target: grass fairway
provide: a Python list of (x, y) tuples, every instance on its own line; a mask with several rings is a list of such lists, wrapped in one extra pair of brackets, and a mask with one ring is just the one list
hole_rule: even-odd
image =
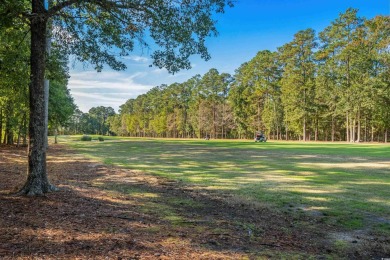
[(382, 144), (360, 144), (277, 142), (257, 143), (249, 141), (223, 141), (143, 139), (127, 138), (108, 138), (103, 142), (81, 142), (79, 137), (61, 137), (62, 141), (75, 148), (81, 153), (105, 163), (136, 170), (144, 171), (195, 186), (201, 189), (217, 192), (228, 193), (233, 199), (266, 205), (276, 210), (298, 214), (304, 214), (315, 217), (321, 216), (323, 223), (351, 232), (365, 230), (386, 236), (390, 236), (390, 146)]

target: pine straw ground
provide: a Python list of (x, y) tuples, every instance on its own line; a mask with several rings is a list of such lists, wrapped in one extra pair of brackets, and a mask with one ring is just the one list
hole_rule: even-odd
[[(360, 244), (358, 249), (346, 252), (338, 250), (327, 237), (330, 227), (321, 224), (320, 220), (312, 216), (293, 216), (273, 210), (261, 205), (250, 205), (228, 196), (222, 196), (212, 192), (138, 172), (99, 164), (83, 157), (63, 146), (53, 144), (48, 151), (48, 168), (49, 176), (53, 183), (59, 187), (61, 191), (34, 198), (13, 196), (12, 192), (23, 185), (27, 165), (26, 148), (0, 147), (0, 259), (211, 259), (302, 258), (312, 257), (318, 259), (329, 257), (363, 258), (384, 257), (383, 244)], [(301, 223), (307, 224), (302, 228)], [(131, 190), (140, 192), (127, 192)]]

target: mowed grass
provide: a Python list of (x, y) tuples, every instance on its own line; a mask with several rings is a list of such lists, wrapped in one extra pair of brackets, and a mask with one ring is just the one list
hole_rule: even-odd
[(211, 191), (228, 193), (238, 199), (262, 204), (272, 207), (276, 210), (297, 212), (315, 216), (321, 215), (325, 223), (351, 230), (360, 230), (368, 226), (375, 231), (390, 236), (390, 144), (307, 143), (297, 142), (278, 142), (256, 143), (252, 141), (200, 140), (175, 140), (124, 138), (108, 137), (103, 141), (81, 142), (79, 137), (64, 137), (60, 139), (75, 148), (81, 153), (105, 163), (131, 169), (143, 171), (196, 186), (197, 188)]

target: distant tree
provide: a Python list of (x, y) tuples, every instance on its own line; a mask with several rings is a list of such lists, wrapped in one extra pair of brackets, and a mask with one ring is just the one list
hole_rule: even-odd
[[(390, 48), (390, 16), (378, 16), (365, 22), (366, 38), (362, 39), (365, 46), (363, 50), (365, 53), (369, 63), (364, 69), (369, 69), (364, 83), (365, 89), (369, 94), (367, 102), (370, 104), (371, 110), (371, 114), (365, 116), (367, 122), (367, 117), (372, 117), (372, 121), (371, 141), (374, 141), (374, 128), (376, 127), (379, 134), (382, 130), (383, 136), (382, 142), (388, 142), (388, 139), (390, 127)], [(367, 135), (364, 139), (368, 139)]]
[(98, 107), (94, 107), (90, 109), (88, 113), (90, 117), (95, 119), (97, 123), (96, 130), (95, 128), (94, 134), (106, 135), (107, 134), (109, 129), (107, 121), (108, 118), (115, 115), (115, 111), (112, 107), (108, 107), (100, 106)]
[(280, 114), (281, 109), (280, 96), (280, 88), (279, 84), (281, 73), (278, 63), (276, 54), (267, 50), (261, 51), (251, 60), (243, 65), (236, 71), (235, 80), (232, 87), (233, 89), (230, 94), (230, 98), (233, 105), (233, 110), (237, 120), (240, 124), (242, 129), (245, 129), (246, 136), (252, 136), (255, 131), (262, 130), (266, 130), (269, 134), (273, 129), (277, 132), (281, 130), (281, 122), (282, 118)]
[(307, 29), (296, 33), (293, 40), (279, 48), (280, 58), (283, 64), (283, 72), (281, 82), (282, 104), (283, 102), (285, 121), (290, 131), (291, 131), (298, 136), (301, 131), (303, 140), (307, 140), (308, 126), (313, 117), (313, 103), (315, 91), (315, 73), (314, 50), (316, 46), (315, 37), (315, 32), (311, 29)]
[(68, 58), (66, 54), (61, 49), (57, 47), (52, 50), (50, 62), (48, 68), (48, 77), (51, 83), (49, 91), (49, 119), (49, 126), (53, 129), (55, 137), (55, 143), (57, 143), (58, 128), (66, 125), (71, 118), (75, 111), (76, 106), (72, 97), (67, 87), (69, 75), (68, 70)]
[(292, 41), (279, 48), (278, 52), (260, 51), (255, 57), (238, 68), (233, 78), (228, 74), (212, 69), (203, 75), (197, 75), (185, 82), (156, 86), (146, 93), (134, 99), (130, 99), (120, 108), (120, 115), (110, 118), (110, 126), (112, 131), (126, 135), (157, 137), (202, 137), (225, 138), (229, 137), (252, 138), (254, 131), (262, 130), (271, 138), (281, 139), (320, 140), (387, 141), (390, 120), (389, 79), (389, 18), (385, 16), (378, 16), (370, 20), (359, 19), (355, 9), (349, 9), (318, 34), (319, 46), (314, 31), (310, 29), (297, 32)]
[(200, 80), (198, 86), (192, 91), (197, 92), (196, 95), (198, 106), (198, 124), (200, 128), (204, 130), (205, 134), (209, 135), (213, 138), (219, 138), (219, 135), (221, 135), (224, 124), (223, 120), (224, 114), (224, 106), (226, 106), (227, 94), (232, 80), (230, 74), (224, 73), (219, 73), (217, 69), (213, 68), (208, 71)]
[[(346, 134), (346, 140), (353, 141), (360, 138), (360, 126), (357, 132), (356, 127), (360, 121), (360, 114), (362, 109), (360, 99), (363, 93), (361, 89), (361, 82), (358, 82), (360, 77), (365, 75), (359, 72), (359, 67), (364, 64), (357, 65), (362, 61), (359, 53), (363, 46), (358, 43), (360, 29), (363, 25), (364, 19), (357, 17), (357, 10), (350, 8), (344, 13), (340, 14), (338, 18), (334, 21), (320, 33), (320, 37), (321, 43), (318, 54), (320, 59), (324, 59), (319, 70), (321, 94), (324, 102), (333, 109), (332, 120), (335, 120), (336, 116), (342, 115), (345, 119), (343, 123)], [(368, 58), (365, 54), (363, 59)]]
[(118, 135), (123, 136), (125, 135), (122, 128), (121, 116), (118, 113), (107, 118), (107, 123), (109, 130), (110, 133), (114, 135)]

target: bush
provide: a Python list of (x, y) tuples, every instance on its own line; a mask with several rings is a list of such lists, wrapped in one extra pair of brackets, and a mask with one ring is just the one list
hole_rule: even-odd
[(81, 141), (91, 141), (92, 139), (93, 138), (87, 135), (83, 135), (81, 139)]
[(100, 141), (104, 141), (104, 138), (99, 136), (98, 139)]

